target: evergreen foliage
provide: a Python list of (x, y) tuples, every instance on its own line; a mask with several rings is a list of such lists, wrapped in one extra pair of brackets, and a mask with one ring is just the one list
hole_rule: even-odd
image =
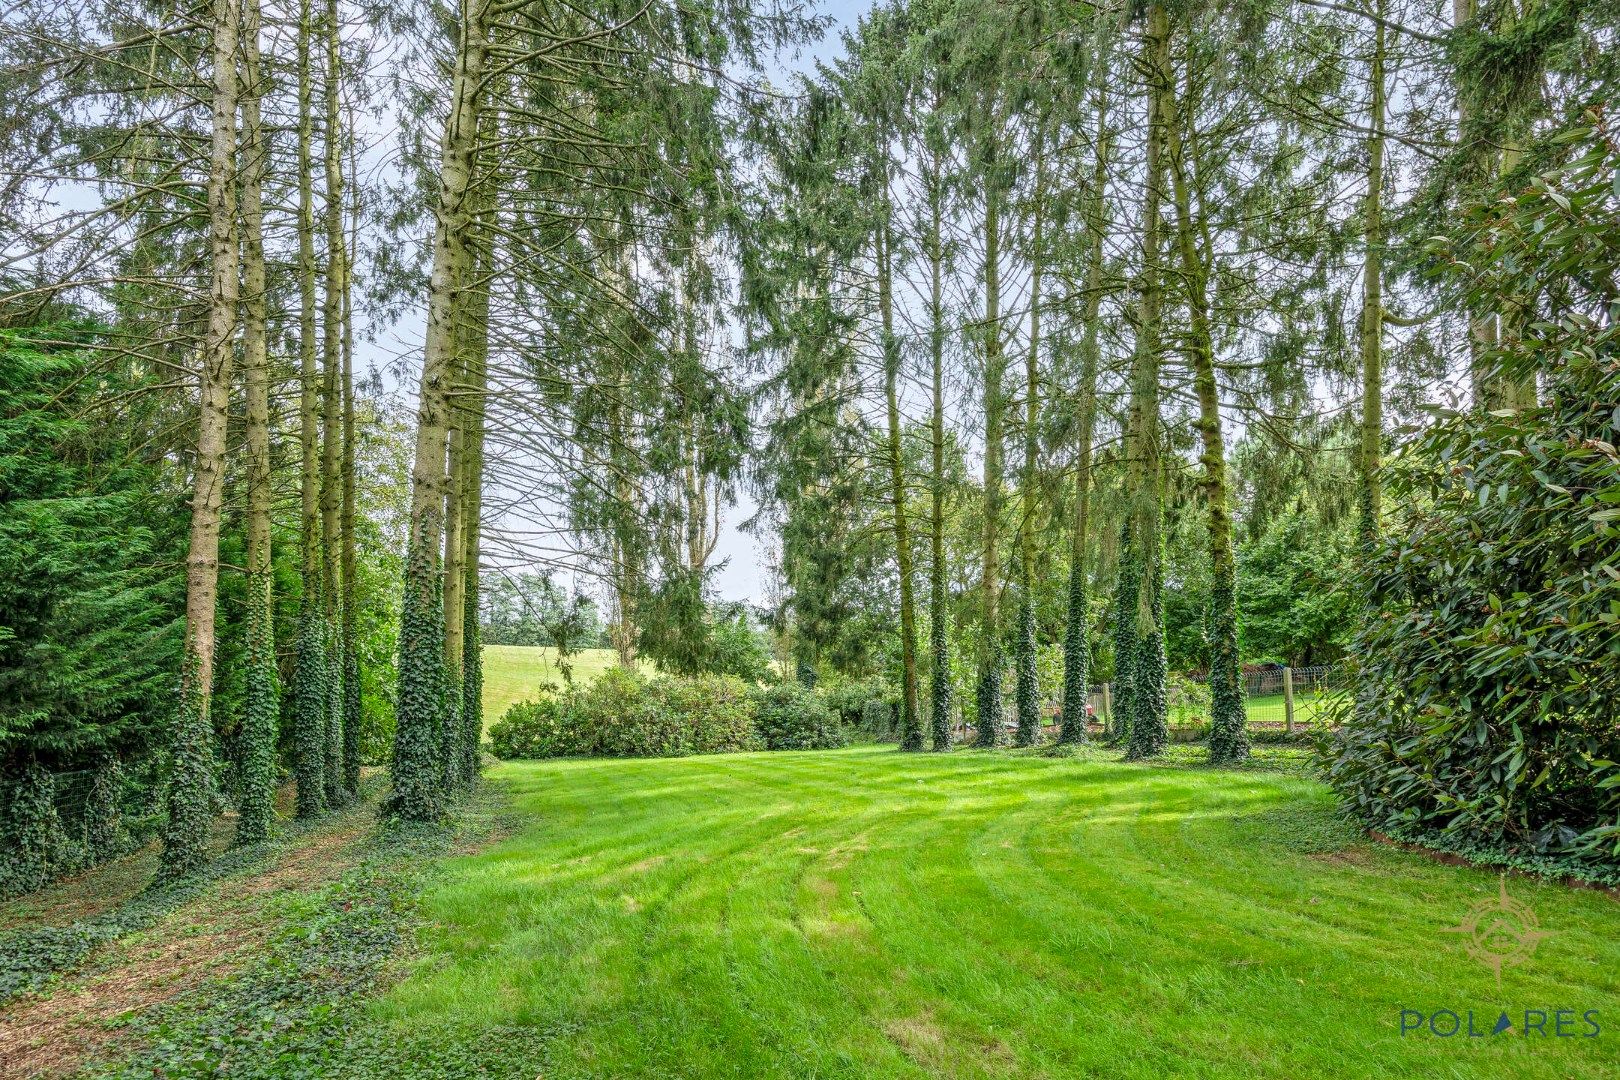
[(98, 757), (92, 775), (90, 789), (84, 810), (84, 846), (89, 860), (99, 863), (121, 855), (128, 849), (129, 837), (122, 817), (124, 779), (122, 765), (116, 754), (104, 751)]
[(1140, 579), (1140, 565), (1131, 546), (1128, 524), (1122, 526), (1112, 616), (1113, 632), (1112, 636), (1114, 676), (1112, 683), (1112, 714), (1107, 735), (1110, 742), (1122, 745), (1128, 738), (1135, 715), (1136, 658), (1138, 654), (1137, 620), (1136, 616)]
[(1018, 634), (1014, 652), (1016, 717), (1015, 745), (1022, 747), (1034, 746), (1038, 740), (1040, 732), (1040, 691), (1036, 658), (1036, 632), (1033, 589), (1026, 584), (1018, 590)]
[(464, 782), (469, 786), (475, 783), (481, 771), (481, 748), (484, 724), (483, 704), (482, 630), (478, 618), (482, 585), (476, 559), (469, 562), (467, 586), (465, 592), (465, 643), (462, 668), (462, 715), (463, 732), (461, 736), (462, 774)]
[(319, 815), (326, 810), (326, 764), (329, 664), (325, 655), (324, 623), (318, 599), (306, 594), (301, 604), (298, 623), (297, 658), (293, 684), (294, 741), (294, 773), (296, 784), (296, 814), (306, 820)]
[(247, 587), (247, 607), (245, 626), (244, 686), (241, 723), (237, 741), (238, 820), (235, 841), (240, 844), (256, 843), (269, 837), (274, 819), (274, 789), (277, 778), (276, 748), (278, 739), (279, 695), (273, 643), (272, 614), (266, 601), (268, 581), (250, 580)]
[(190, 876), (201, 870), (210, 857), (209, 838), (216, 809), (214, 736), (198, 674), (200, 659), (188, 649), (182, 672), (170, 739), (165, 796), (161, 880), (170, 881)]
[(437, 562), (431, 545), (413, 537), (400, 622), (397, 711), (392, 766), (394, 790), (387, 803), (389, 812), (407, 821), (431, 821), (441, 814), (443, 766), (441, 759), (444, 703), (442, 589), (436, 571)]
[(13, 776), (6, 778), (6, 801), (0, 826), (6, 847), (6, 859), (0, 866), (0, 897), (33, 890), (46, 883), (63, 860), (68, 842), (54, 801), (55, 787), (53, 776), (36, 761), (31, 761)]
[(1002, 743), (1002, 689), (1003, 669), (1002, 654), (999, 643), (992, 643), (987, 647), (988, 658), (981, 663), (976, 690), (976, 727), (974, 745), (981, 748), (994, 748)]
[(1248, 756), (1249, 748), (1237, 636), (1234, 574), (1231, 565), (1218, 570), (1212, 586), (1208, 635), (1209, 675), (1208, 680), (1211, 694), (1209, 747), (1211, 763), (1232, 764), (1240, 762)]
[(1128, 760), (1144, 760), (1161, 754), (1169, 741), (1166, 686), (1167, 672), (1163, 628), (1162, 585), (1156, 566), (1152, 572), (1152, 626), (1146, 634), (1139, 624), (1135, 636), (1135, 649), (1131, 680), (1131, 713), (1126, 756)]
[(1433, 255), (1467, 305), (1512, 296), (1524, 314), (1517, 334), (1500, 340), (1486, 359), (1506, 380), (1539, 382), (1541, 403), (1517, 409), (1434, 410), (1433, 423), (1386, 467), (1399, 509), (1355, 584), (1369, 605), (1353, 641), (1355, 691), (1331, 750), (1330, 781), (1363, 820), (1378, 827), (1511, 853), (1611, 858), (1620, 851), (1620, 715), (1620, 452), (1619, 323), (1613, 318), (1613, 283), (1620, 264), (1611, 240), (1620, 221), (1620, 174), (1607, 133), (1590, 118), (1555, 141), (1570, 157), (1514, 196), (1479, 206), (1453, 236), (1434, 242)]
[(1059, 742), (1065, 744), (1080, 744), (1089, 741), (1089, 700), (1091, 651), (1089, 639), (1089, 589), (1084, 567), (1076, 564), (1070, 571), (1068, 604), (1063, 645), (1063, 688)]
[(331, 618), (322, 619), (323, 651), (325, 662), (324, 734), (322, 753), (322, 781), (324, 804), (329, 811), (340, 808), (348, 801), (344, 780), (345, 717), (344, 654), (339, 622)]

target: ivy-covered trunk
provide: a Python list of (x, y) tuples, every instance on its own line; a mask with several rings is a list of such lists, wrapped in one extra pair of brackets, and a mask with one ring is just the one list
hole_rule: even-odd
[(342, 77), (339, 52), (339, 16), (336, 0), (326, 0), (323, 28), (325, 71), (323, 85), (325, 120), (323, 141), (325, 184), (323, 219), (325, 238), (325, 270), (322, 309), (323, 402), (320, 509), (323, 592), (323, 619), (326, 633), (327, 687), (324, 769), (325, 800), (328, 808), (343, 806), (348, 798), (343, 776), (344, 728), (346, 701), (342, 601), (345, 594), (341, 576), (342, 545), (340, 527), (342, 499), (341, 457), (343, 316), (348, 285), (347, 252), (343, 210), (342, 135), (340, 104)]
[(1019, 530), (1019, 608), (1015, 658), (1016, 746), (1034, 746), (1040, 735), (1040, 692), (1036, 659), (1035, 568), (1035, 526), (1039, 428), (1039, 358), (1044, 260), (1043, 242), (1045, 179), (1044, 131), (1038, 126), (1035, 136), (1036, 173), (1031, 252), (1030, 335), (1026, 353), (1024, 399), (1023, 465), (1019, 482), (1020, 507)]
[(1170, 58), (1170, 26), (1165, 6), (1155, 3), (1148, 8), (1142, 57), (1150, 94), (1145, 181), (1143, 190), (1142, 251), (1138, 323), (1130, 380), (1130, 416), (1126, 444), (1129, 466), (1131, 548), (1139, 576), (1131, 618), (1135, 619), (1135, 653), (1125, 661), (1132, 666), (1131, 729), (1126, 756), (1134, 760), (1158, 755), (1169, 741), (1164, 689), (1165, 663), (1161, 601), (1162, 517), (1159, 384), (1162, 257), (1160, 211), (1167, 141), (1174, 89)]
[(300, 3), (296, 51), (298, 107), (297, 132), (297, 209), (300, 387), (300, 547), (301, 585), (295, 667), (293, 679), (294, 755), (297, 816), (306, 820), (320, 815), (326, 808), (325, 756), (330, 666), (326, 653), (320, 535), (320, 501), (319, 374), (317, 354), (317, 271), (315, 254), (313, 73), (312, 55), (314, 15), (311, 0)]
[(1202, 484), (1207, 518), (1211, 587), (1206, 626), (1208, 681), (1211, 693), (1210, 761), (1216, 764), (1232, 764), (1247, 758), (1249, 751), (1237, 636), (1237, 612), (1229, 487), (1209, 313), (1208, 286), (1212, 253), (1199, 250), (1192, 197), (1182, 150), (1185, 142), (1197, 136), (1191, 125), (1197, 115), (1189, 93), (1186, 109), (1177, 108), (1173, 92), (1167, 95), (1166, 140), (1171, 172), (1182, 285), (1189, 319), (1185, 345), (1199, 409), (1196, 425), (1202, 445)]
[(128, 847), (128, 835), (122, 819), (123, 775), (121, 761), (116, 753), (104, 750), (97, 755), (84, 812), (83, 837), (86, 851), (92, 863), (100, 863), (125, 853)]
[(949, 600), (945, 551), (944, 396), (944, 376), (945, 312), (943, 300), (943, 247), (942, 238), (943, 166), (938, 147), (934, 149), (928, 183), (930, 223), (927, 254), (930, 268), (931, 439), (930, 512), (930, 720), (931, 747), (935, 751), (948, 751), (951, 746), (952, 687), (949, 641)]
[(13, 774), (4, 777), (8, 800), (0, 808), (0, 840), (4, 841), (4, 862), (0, 864), (0, 896), (37, 890), (49, 881), (61, 858), (66, 838), (55, 804), (54, 776), (37, 761), (31, 760)]
[(1136, 612), (1140, 583), (1140, 567), (1130, 538), (1131, 524), (1127, 521), (1121, 525), (1112, 616), (1113, 632), (1114, 673), (1111, 712), (1107, 734), (1111, 743), (1122, 744), (1128, 739), (1134, 714), (1135, 662), (1137, 647), (1137, 627)]
[(1064, 684), (1059, 742), (1072, 745), (1089, 741), (1089, 690), (1092, 659), (1089, 640), (1090, 587), (1087, 562), (1093, 448), (1097, 402), (1096, 390), (1106, 227), (1106, 189), (1111, 143), (1108, 126), (1108, 83), (1113, 40), (1111, 19), (1097, 19), (1092, 64), (1088, 77), (1095, 108), (1091, 181), (1084, 202), (1086, 234), (1083, 329), (1080, 350), (1080, 368), (1076, 397), (1078, 424), (1075, 463), (1075, 511), (1071, 542), (1071, 560), (1064, 642)]
[(258, 0), (249, 0), (243, 5), (241, 186), (240, 197), (242, 236), (242, 359), (244, 372), (246, 475), (246, 581), (242, 720), (238, 743), (238, 844), (252, 844), (269, 837), (274, 820), (275, 757), (279, 711), (272, 594), (271, 489), (267, 283), (263, 241), (263, 187), (267, 149), (263, 134), (260, 102), (261, 72), (260, 35), (261, 16)]
[(1374, 49), (1370, 66), (1370, 101), (1366, 144), (1368, 157), (1367, 190), (1363, 200), (1363, 291), (1360, 324), (1360, 345), (1362, 364), (1362, 395), (1361, 399), (1359, 533), (1364, 546), (1374, 543), (1381, 532), (1382, 510), (1381, 468), (1383, 413), (1383, 363), (1382, 344), (1383, 322), (1383, 247), (1382, 202), (1386, 84), (1385, 75), (1385, 27), (1380, 22), (1374, 26)]
[(398, 704), (393, 761), (394, 789), (388, 804), (390, 813), (410, 821), (437, 818), (442, 806), (445, 696), (442, 547), (444, 528), (449, 383), (456, 341), (456, 293), (466, 279), (473, 218), (470, 194), (478, 130), (478, 99), (488, 52), (489, 0), (463, 0), (450, 106), (443, 137), (422, 379), (420, 383), (409, 539), (401, 623)]
[[(480, 770), (480, 750), (483, 733), (481, 639), (479, 620), (482, 493), (487, 383), (488, 327), (489, 294), (484, 284), (491, 257), (492, 236), (485, 229), (475, 236), (474, 256), (479, 284), (466, 296), (463, 308), (468, 326), (464, 354), (464, 424), (463, 475), (461, 492), (464, 588), (463, 592), (462, 703), (461, 774), (464, 784), (473, 784)], [(491, 214), (487, 198), (480, 198), (484, 205), (479, 217), (486, 221)]]
[(990, 138), (985, 156), (986, 187), (984, 279), (985, 294), (984, 339), (985, 360), (983, 393), (985, 416), (984, 501), (981, 573), (981, 619), (978, 666), (976, 746), (996, 747), (1001, 739), (1003, 657), (1000, 610), (1001, 595), (999, 530), (1002, 507), (1005, 361), (1000, 322), (1000, 200), (994, 137)]
[(894, 331), (893, 318), (891, 240), (888, 234), (889, 223), (885, 220), (879, 227), (877, 253), (887, 427), (887, 450), (893, 530), (899, 586), (902, 675), (900, 750), (915, 753), (924, 749), (918, 699), (916, 623), (912, 557), (903, 466), (901, 428), (897, 389), (900, 361), (900, 342)]
[(161, 876), (170, 880), (193, 873), (206, 863), (213, 810), (214, 738), (211, 709), (221, 521), (224, 493), (230, 387), (239, 294), (240, 251), (236, 223), (239, 8), (235, 0), (215, 0), (212, 18), (212, 139), (207, 194), (210, 246), (210, 298), (205, 335), (200, 352), (199, 407), (188, 552), (185, 633), (176, 709), (171, 736)]

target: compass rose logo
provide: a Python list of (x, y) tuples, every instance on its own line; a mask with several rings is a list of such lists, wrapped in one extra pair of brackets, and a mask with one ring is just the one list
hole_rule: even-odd
[(1458, 926), (1445, 928), (1444, 932), (1465, 935), (1464, 947), (1473, 957), (1492, 969), (1500, 990), (1502, 969), (1519, 965), (1533, 956), (1540, 941), (1550, 934), (1540, 929), (1536, 915), (1529, 906), (1511, 898), (1507, 892), (1504, 874), (1499, 880), (1499, 896), (1478, 902)]

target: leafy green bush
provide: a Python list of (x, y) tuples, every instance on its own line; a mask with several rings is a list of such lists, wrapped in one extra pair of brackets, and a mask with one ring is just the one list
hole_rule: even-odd
[(817, 690), (844, 728), (857, 732), (861, 737), (876, 740), (893, 740), (898, 738), (898, 711), (896, 707), (897, 689), (882, 679), (874, 677), (868, 679), (844, 681), (824, 690)]
[(1436, 251), (1467, 279), (1458, 310), (1493, 310), (1513, 296), (1520, 318), (1490, 358), (1505, 376), (1540, 391), (1519, 409), (1435, 411), (1435, 423), (1393, 464), (1390, 486), (1407, 508), (1372, 552), (1358, 589), (1370, 605), (1353, 643), (1355, 700), (1330, 751), (1330, 781), (1364, 822), (1404, 836), (1432, 835), (1455, 845), (1609, 861), (1620, 853), (1620, 458), (1620, 438), (1620, 323), (1609, 313), (1620, 257), (1611, 240), (1620, 226), (1615, 162), (1600, 135), (1587, 132), (1589, 151), (1563, 172), (1537, 179), (1518, 196), (1481, 209), (1461, 239)]
[(847, 734), (837, 715), (823, 697), (799, 685), (783, 684), (755, 692), (756, 724), (768, 750), (826, 749), (847, 745)]
[(593, 755), (622, 757), (678, 756), (759, 749), (762, 743), (755, 731), (753, 701), (748, 684), (732, 676), (666, 677), (650, 681), (634, 673), (613, 668), (586, 687), (515, 704), (490, 730), (492, 753), (503, 759)]
[(595, 752), (594, 734), (577, 723), (582, 714), (567, 707), (562, 699), (552, 696), (542, 696), (537, 699), (517, 702), (490, 728), (491, 751), (496, 757), (507, 760), (589, 755)]
[(684, 679), (662, 678), (650, 683), (649, 696), (660, 713), (685, 726), (685, 753), (706, 754), (760, 749), (764, 746), (756, 730), (754, 702), (751, 687), (741, 678), (729, 675), (709, 675)]

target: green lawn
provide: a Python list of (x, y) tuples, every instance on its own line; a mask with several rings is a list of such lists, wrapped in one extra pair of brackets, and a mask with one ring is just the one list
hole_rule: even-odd
[[(539, 687), (544, 683), (562, 684), (562, 676), (556, 664), (556, 650), (548, 647), (485, 645), (483, 649), (483, 708), (486, 726), (499, 719), (511, 704), (534, 695)], [(587, 682), (618, 661), (611, 649), (586, 649), (568, 658), (576, 681)]]
[[(1531, 962), (1495, 979), (1444, 930), (1498, 890), (1497, 877), (1358, 842), (1333, 819), (1327, 790), (1302, 774), (1125, 765), (1098, 751), (1075, 760), (976, 752), (910, 757), (871, 747), (838, 752), (502, 764), (491, 774), (513, 799), (512, 833), (493, 848), (452, 861), (423, 900), (433, 929), (418, 967), (374, 1006), (377, 1020), (466, 1040), (508, 1024), (543, 1034), (541, 1058), (510, 1062), (513, 1077), (851, 1077), (1620, 1077), (1620, 908), (1607, 895), (1512, 878), (1507, 885), (1550, 933)], [(1502, 1009), (1600, 1009), (1600, 1038), (1497, 1035), (1446, 1038), (1398, 1031), (1401, 1008), (1476, 1010), (1476, 1027), (1488, 1032)]]
[[(1271, 723), (1282, 724), (1286, 721), (1284, 695), (1280, 694), (1248, 697), (1245, 701), (1248, 719), (1252, 723)], [(1333, 700), (1332, 696), (1312, 693), (1295, 695), (1295, 724), (1312, 723), (1319, 709), (1325, 709)]]

